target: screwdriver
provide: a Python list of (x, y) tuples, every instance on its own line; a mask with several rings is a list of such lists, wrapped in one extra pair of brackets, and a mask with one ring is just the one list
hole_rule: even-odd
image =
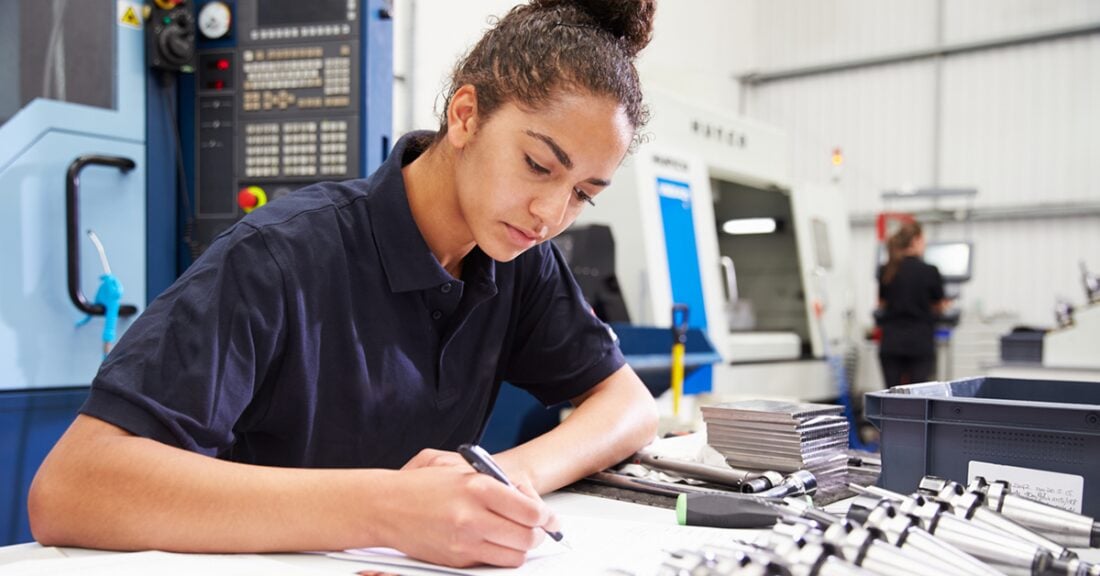
[(678, 495), (676, 509), (678, 524), (683, 525), (750, 529), (772, 527), (782, 514), (780, 501), (767, 499), (749, 495), (733, 493), (686, 493)]

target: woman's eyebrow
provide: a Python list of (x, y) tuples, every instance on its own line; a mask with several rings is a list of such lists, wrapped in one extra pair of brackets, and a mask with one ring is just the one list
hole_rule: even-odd
[(530, 130), (524, 130), (527, 135), (541, 141), (547, 145), (558, 160), (566, 169), (573, 169), (573, 163), (570, 157), (556, 142), (553, 138), (547, 135)]
[[(553, 138), (547, 135), (530, 130), (525, 130), (525, 134), (542, 142), (548, 146), (558, 160), (566, 169), (573, 169), (573, 162), (569, 156), (556, 142)], [(606, 187), (610, 185), (610, 180), (606, 180), (601, 178), (590, 178), (585, 181), (597, 186)]]

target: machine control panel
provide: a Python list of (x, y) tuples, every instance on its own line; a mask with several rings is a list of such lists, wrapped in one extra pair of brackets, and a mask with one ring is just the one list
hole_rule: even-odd
[(194, 103), (194, 141), (195, 239), (201, 247), (246, 213), (303, 186), (323, 180), (336, 181), (359, 177), (378, 166), (376, 161), (367, 166), (364, 157), (363, 63), (365, 26), (361, 26), (366, 0), (319, 0), (309, 3), (298, 0), (239, 0), (235, 3), (209, 2), (199, 5), (198, 24), (204, 38), (199, 50)]

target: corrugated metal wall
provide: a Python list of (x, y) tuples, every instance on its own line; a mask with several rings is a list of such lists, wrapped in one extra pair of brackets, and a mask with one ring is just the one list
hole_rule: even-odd
[(812, 2), (801, 0), (751, 0), (754, 10), (745, 14), (754, 18), (757, 35), (756, 65), (759, 70), (818, 64), (883, 53), (895, 52), (927, 46), (935, 41), (936, 2), (932, 0), (823, 0)]
[[(858, 222), (883, 209), (916, 210), (931, 208), (931, 201), (883, 202), (882, 191), (935, 186), (978, 188), (973, 207), (990, 218), (993, 209), (1018, 208), (1012, 217), (929, 226), (932, 239), (972, 239), (976, 245), (974, 279), (962, 289), (964, 321), (1051, 325), (1056, 297), (1080, 304), (1085, 298), (1077, 262), (1081, 261), (1100, 274), (1100, 208), (1075, 217), (1026, 217), (1028, 207), (1040, 214), (1047, 204), (1100, 207), (1100, 33), (961, 54), (744, 85), (743, 114), (786, 129), (793, 140), (792, 161), (794, 177), (820, 183), (835, 178)], [(952, 45), (1100, 24), (1100, 2), (1093, 0), (909, 0), (905, 1), (837, 0), (807, 3), (801, 0), (758, 0), (744, 13), (755, 22), (757, 71), (764, 73), (927, 49), (941, 43)], [(869, 323), (876, 296), (873, 276), (875, 240), (872, 228), (857, 224), (853, 229), (853, 268), (857, 271), (856, 292), (861, 323)], [(846, 160), (838, 173), (829, 162), (833, 147), (841, 147)], [(979, 370), (980, 361), (956, 361), (968, 370)], [(965, 206), (959, 201), (945, 201), (941, 207)]]

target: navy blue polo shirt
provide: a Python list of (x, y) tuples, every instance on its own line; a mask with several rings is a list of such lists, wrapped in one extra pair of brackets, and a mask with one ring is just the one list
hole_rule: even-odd
[(605, 325), (592, 316), (559, 251), (546, 242), (505, 263), (493, 261), (476, 247), (464, 260), (462, 279), (455, 279), (435, 260), (412, 217), (400, 169), (423, 151), (431, 136), (422, 132), (401, 139), (384, 165), (368, 179), (311, 185), (255, 211), (219, 237), (191, 267), (135, 321), (97, 374), (82, 412), (163, 443), (230, 460), (265, 465), (311, 467), (399, 467), (423, 448), (449, 449), (479, 439), (503, 379), (525, 389), (548, 406), (582, 394), (620, 368), (624, 362)]

